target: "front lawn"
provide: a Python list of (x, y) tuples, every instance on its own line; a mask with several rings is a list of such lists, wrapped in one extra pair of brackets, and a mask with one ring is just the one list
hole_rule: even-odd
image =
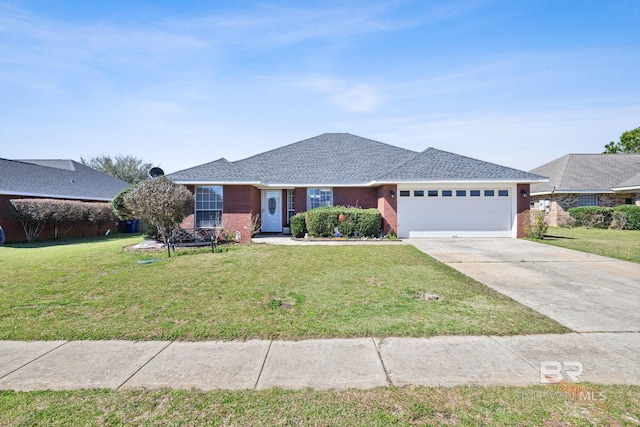
[[(209, 249), (180, 251), (170, 259), (163, 252), (149, 253), (123, 251), (122, 247), (139, 242), (141, 237), (120, 237), (108, 239), (88, 240), (58, 245), (35, 244), (0, 247), (0, 340), (102, 339), (159, 340), (169, 339), (192, 340), (261, 338), (266, 339), (302, 339), (315, 337), (416, 336), (484, 334), (501, 335), (567, 332), (563, 326), (436, 261), (411, 246), (297, 246), (245, 245), (231, 248), (227, 252), (212, 254)], [(418, 298), (424, 292), (439, 295), (439, 301), (427, 302)]]
[(566, 228), (550, 227), (544, 239), (539, 242), (548, 244), (581, 251), (615, 258), (633, 262), (640, 263), (640, 231), (634, 230), (621, 230), (586, 228), (581, 227), (571, 228)]
[(235, 391), (126, 390), (122, 391), (96, 390), (21, 392), (0, 391), (0, 425), (12, 426), (29, 425), (66, 426), (71, 425), (205, 425), (244, 426), (307, 425), (327, 426), (446, 425), (478, 426), (482, 425), (501, 426), (616, 426), (640, 424), (640, 386), (613, 386), (582, 384), (561, 384), (556, 386), (506, 387), (379, 388), (365, 391), (354, 390), (344, 391), (283, 390), (279, 389)]

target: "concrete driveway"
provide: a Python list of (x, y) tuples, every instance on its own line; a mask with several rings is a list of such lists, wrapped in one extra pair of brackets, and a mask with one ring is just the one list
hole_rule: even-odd
[(640, 332), (640, 264), (632, 263), (528, 241), (504, 238), (500, 239), (409, 239), (405, 241), (438, 260), (492, 288), (578, 332)]

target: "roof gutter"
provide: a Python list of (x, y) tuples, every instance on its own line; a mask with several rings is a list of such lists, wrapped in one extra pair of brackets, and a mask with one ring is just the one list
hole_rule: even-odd
[(612, 188), (615, 192), (634, 191), (639, 191), (640, 189), (640, 185), (636, 185), (634, 186), (620, 187), (616, 187)]
[(31, 193), (10, 191), (6, 191), (0, 190), (0, 195), (29, 197), (40, 198), (64, 199), (67, 200), (80, 200), (103, 201), (110, 202), (113, 198), (90, 197), (88, 196), (56, 195), (41, 193)]
[(527, 180), (505, 179), (463, 179), (459, 180), (405, 180), (383, 181), (372, 181), (370, 185), (399, 184), (473, 184), (496, 183), (522, 184), (529, 183), (540, 183), (549, 182), (549, 179), (541, 179), (535, 180), (531, 179)]

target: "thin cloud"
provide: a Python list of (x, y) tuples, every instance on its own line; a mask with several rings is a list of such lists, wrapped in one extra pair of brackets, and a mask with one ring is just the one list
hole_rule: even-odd
[(382, 105), (384, 100), (376, 90), (369, 84), (350, 82), (345, 80), (333, 79), (322, 77), (312, 77), (298, 82), (297, 86), (310, 90), (325, 94), (330, 101), (338, 105), (348, 112), (370, 112), (376, 110)]

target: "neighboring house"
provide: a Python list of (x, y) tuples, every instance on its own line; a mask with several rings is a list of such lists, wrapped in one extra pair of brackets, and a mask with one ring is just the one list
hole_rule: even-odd
[(234, 162), (221, 159), (167, 175), (171, 179), (186, 186), (196, 195), (194, 214), (183, 223), (183, 227), (211, 227), (221, 223), (229, 229), (240, 232), (242, 241), (250, 240), (251, 218), (260, 214), (262, 232), (282, 232), (292, 215), (320, 206), (341, 205), (378, 209), (382, 215), (385, 233), (393, 233), (401, 237), (501, 236), (514, 237), (522, 235), (522, 214), (530, 205), (529, 184), (547, 180), (541, 176), (431, 148), (417, 152), (348, 134), (328, 133)]
[(563, 225), (569, 208), (581, 206), (604, 206), (609, 207), (624, 204), (631, 204), (640, 205), (640, 154), (568, 154), (532, 170), (531, 173), (549, 176), (549, 182), (532, 184), (531, 188), (533, 208), (548, 212), (550, 224), (554, 226)]
[[(20, 224), (10, 220), (4, 215), (9, 199), (34, 198), (61, 199), (94, 202), (109, 202), (121, 191), (129, 186), (130, 184), (71, 160), (10, 160), (0, 158), (0, 225), (4, 230), (7, 238), (7, 242), (24, 240), (25, 236)], [(48, 238), (52, 237), (53, 230), (47, 229), (43, 233), (42, 238)]]

